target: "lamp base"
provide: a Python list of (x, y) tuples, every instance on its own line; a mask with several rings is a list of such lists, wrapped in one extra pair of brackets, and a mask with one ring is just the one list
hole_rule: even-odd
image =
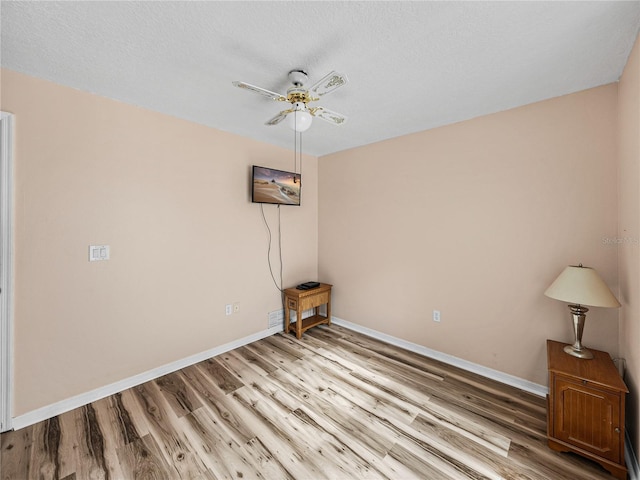
[(590, 309), (578, 304), (570, 304), (568, 306), (572, 314), (575, 339), (574, 345), (568, 345), (564, 347), (564, 352), (575, 357), (583, 359), (593, 359), (594, 357), (593, 353), (584, 347), (582, 345), (582, 338), (586, 314)]
[(589, 350), (584, 347), (580, 349), (576, 349), (574, 345), (566, 345), (564, 348), (564, 352), (570, 355), (583, 359), (593, 359), (594, 357), (593, 353)]

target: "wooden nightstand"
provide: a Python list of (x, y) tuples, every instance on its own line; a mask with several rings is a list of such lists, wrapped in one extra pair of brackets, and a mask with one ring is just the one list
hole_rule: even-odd
[[(328, 284), (320, 284), (319, 287), (307, 290), (299, 290), (295, 288), (291, 288), (285, 289), (285, 333), (289, 333), (290, 327), (295, 329), (296, 337), (300, 339), (303, 332), (315, 326), (322, 324), (331, 324), (331, 291), (332, 285)], [(302, 320), (302, 312), (312, 308), (315, 310), (315, 315)], [(320, 315), (318, 307), (323, 304), (327, 304), (327, 317)], [(296, 310), (296, 322), (290, 326), (290, 310)]]
[(547, 339), (548, 368), (549, 372), (549, 388), (547, 420), (548, 447), (558, 451), (571, 451), (596, 461), (616, 477), (623, 480), (627, 478), (627, 471), (624, 457), (625, 395), (628, 390), (610, 356), (605, 352), (590, 349), (594, 354), (594, 358), (590, 360), (580, 359), (567, 354), (563, 350), (565, 344)]

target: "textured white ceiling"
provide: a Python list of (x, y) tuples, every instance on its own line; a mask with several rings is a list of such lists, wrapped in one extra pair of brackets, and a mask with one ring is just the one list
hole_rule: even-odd
[(349, 116), (348, 123), (338, 127), (317, 119), (303, 137), (304, 153), (322, 155), (458, 121), (617, 81), (628, 58), (640, 25), (640, 1), (570, 2), (215, 2), (90, 2), (28, 2), (4, 1), (0, 4), (1, 26), (1, 65), (10, 69), (287, 148), (293, 148), (293, 133), (286, 125), (264, 126), (284, 105), (231, 85), (236, 79), (278, 92), (286, 93), (288, 71), (301, 68), (307, 71), (312, 83), (333, 69), (347, 74), (350, 82), (317, 103)]

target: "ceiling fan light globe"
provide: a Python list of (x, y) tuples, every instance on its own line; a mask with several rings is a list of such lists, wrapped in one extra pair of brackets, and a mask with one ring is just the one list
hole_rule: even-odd
[(288, 121), (289, 127), (297, 132), (303, 132), (309, 129), (311, 125), (312, 121), (312, 116), (307, 110), (298, 111), (291, 112), (288, 116)]

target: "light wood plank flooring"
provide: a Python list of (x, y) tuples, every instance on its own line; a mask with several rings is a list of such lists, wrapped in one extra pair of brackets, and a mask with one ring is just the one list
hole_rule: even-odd
[(391, 479), (539, 479), (566, 480), (611, 478), (600, 466), (577, 456), (552, 452), (546, 445), (545, 400), (334, 325), (318, 327), (306, 332), (301, 340), (280, 333), (27, 428), (1, 435), (1, 479), (324, 479), (386, 478)]

